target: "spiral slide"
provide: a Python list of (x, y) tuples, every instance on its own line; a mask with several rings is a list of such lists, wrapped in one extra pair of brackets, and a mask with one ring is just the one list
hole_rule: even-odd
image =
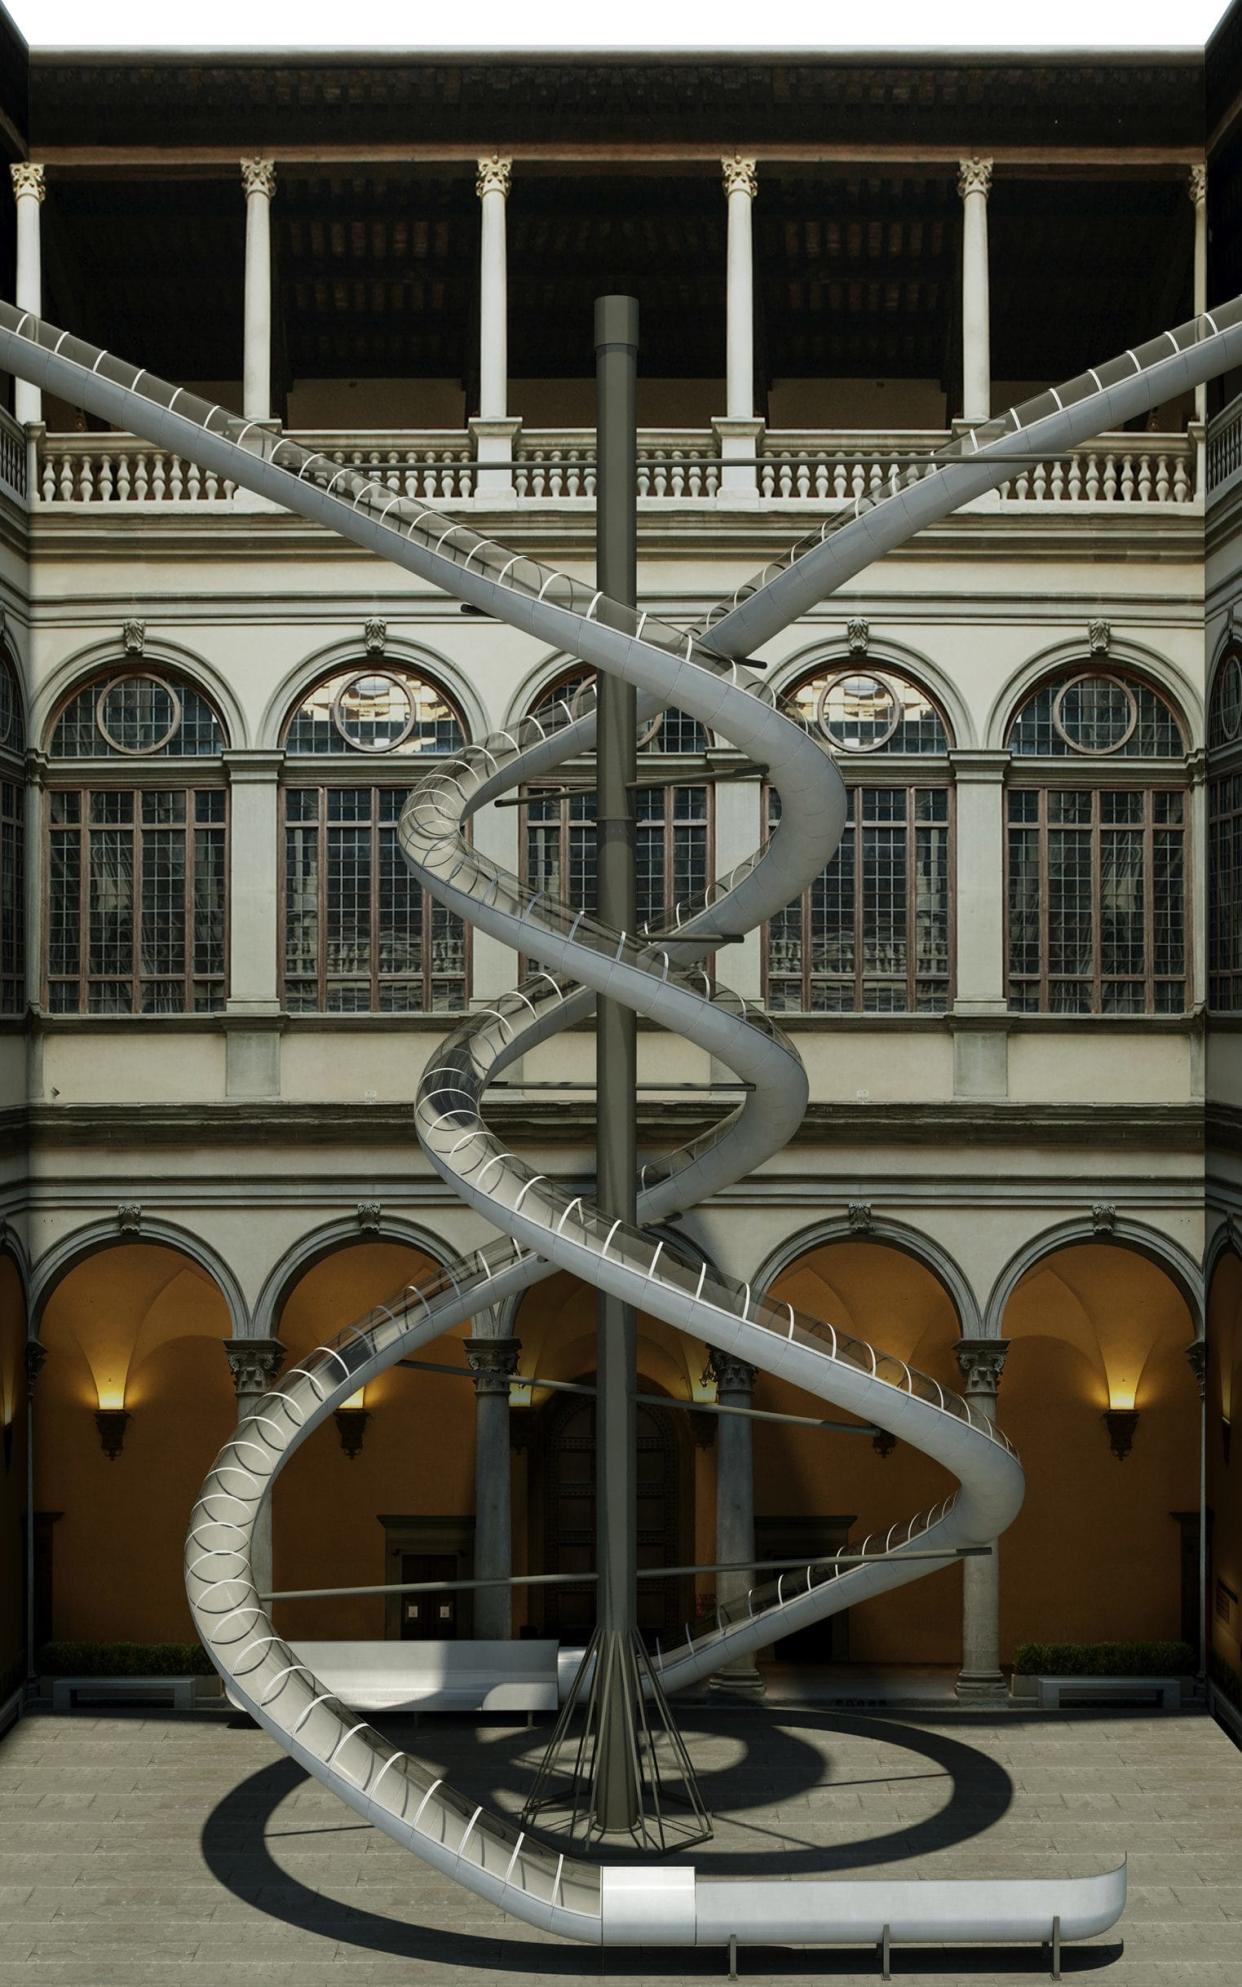
[(414, 786), (399, 829), (406, 861), (441, 901), (540, 965), (525, 984), (457, 1027), (422, 1078), (415, 1114), (423, 1150), (444, 1179), (501, 1232), (501, 1239), (403, 1292), (284, 1375), (221, 1449), (191, 1516), (184, 1573), (197, 1628), (229, 1689), (282, 1748), (368, 1820), (467, 1888), (534, 1926), (592, 1944), (1001, 1942), (1090, 1936), (1115, 1923), (1125, 1903), (1125, 1867), (1091, 1878), (1017, 1881), (716, 1881), (685, 1865), (606, 1867), (556, 1854), (505, 1819), (463, 1798), (328, 1693), (274, 1628), (250, 1568), (254, 1520), (284, 1460), (360, 1385), (445, 1330), (561, 1268), (914, 1444), (957, 1476), (956, 1496), (866, 1542), (864, 1564), (814, 1566), (753, 1590), (657, 1660), (664, 1687), (673, 1691), (826, 1615), (919, 1577), (928, 1553), (990, 1542), (1011, 1522), (1023, 1498), (1022, 1470), (1006, 1438), (964, 1400), (896, 1359), (702, 1267), (688, 1268), (642, 1228), (606, 1221), (590, 1203), (531, 1170), (487, 1128), (482, 1094), (510, 1063), (591, 1011), (596, 995), (622, 1001), (712, 1053), (751, 1085), (737, 1107), (696, 1141), (642, 1168), (640, 1220), (660, 1221), (745, 1176), (789, 1141), (806, 1107), (807, 1081), (793, 1045), (760, 1009), (720, 988), (703, 967), (717, 938), (759, 925), (794, 898), (829, 859), (844, 827), (844, 788), (831, 758), (774, 700), (742, 658), (885, 551), (1007, 478), (1015, 455), (1058, 454), (1242, 362), (1242, 298), (968, 433), (877, 501), (860, 500), (691, 629), (674, 628), (500, 546), (355, 472), (170, 386), (10, 306), (0, 303), (0, 366), (387, 557), (426, 583), (636, 686), (644, 715), (675, 704), (767, 769), (781, 800), (780, 825), (764, 848), (676, 914), (677, 965), (657, 935), (619, 933), (527, 887), (470, 848), (464, 825), (476, 809), (592, 746), (594, 713), (521, 723), (433, 766)]

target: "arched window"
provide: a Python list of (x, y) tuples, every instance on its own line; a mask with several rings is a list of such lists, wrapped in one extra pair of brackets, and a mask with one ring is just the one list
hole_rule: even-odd
[(1056, 1013), (1177, 1014), (1186, 1010), (1188, 992), (1186, 747), (1178, 717), (1163, 695), (1129, 674), (1083, 663), (1044, 683), (1026, 699), (1012, 720), (1007, 741), (1014, 762), (1007, 798), (1007, 900), (1008, 1006), (1018, 1011)]
[[(826, 665), (797, 683), (782, 699), (786, 714), (802, 720), (834, 754), (850, 793), (846, 830), (833, 858), (805, 892), (766, 926), (765, 999), (774, 1010), (830, 1013), (943, 1012), (951, 1000), (953, 938), (950, 911), (952, 796), (947, 754), (952, 741), (943, 714), (924, 690), (894, 670), (861, 661)], [(779, 821), (779, 795), (767, 790), (768, 832)]]
[[(702, 896), (710, 879), (712, 815), (709, 784), (693, 780), (644, 783), (635, 796), (636, 830), (637, 912), (640, 928), (656, 930), (672, 922), (677, 905)], [(596, 840), (594, 783), (583, 778), (580, 791), (563, 791), (575, 785), (572, 772), (557, 781), (556, 790), (531, 787), (522, 796), (522, 856), (524, 879), (550, 896), (591, 912), (596, 908)], [(644, 758), (705, 753), (711, 738), (705, 727), (689, 714), (671, 709), (639, 730), (639, 748)], [(531, 714), (545, 721), (578, 711), (582, 689), (594, 682), (594, 672), (579, 667), (558, 678), (533, 704)]]
[(468, 945), (463, 921), (431, 898), (408, 869), (397, 843), (397, 825), (411, 786), (410, 757), (452, 752), (467, 741), (462, 715), (438, 685), (407, 668), (370, 656), (333, 673), (302, 694), (285, 725), (283, 933), (282, 944), (284, 1002), (290, 1012), (379, 1013), (463, 1010), (467, 996)]
[(1208, 1002), (1215, 1013), (1242, 1012), (1242, 649), (1230, 648), (1221, 660), (1214, 681), (1208, 721)]
[(227, 791), (220, 756), (228, 741), (222, 720), (202, 691), (164, 666), (138, 662), (109, 668), (70, 695), (52, 719), (47, 803), (49, 882), (45, 985), (51, 1013), (145, 1014), (218, 1011), (227, 998)]
[(17, 673), (6, 651), (0, 645), (0, 1012), (17, 1015), (25, 1009), (24, 772), (23, 756), (25, 744), (21, 690)]

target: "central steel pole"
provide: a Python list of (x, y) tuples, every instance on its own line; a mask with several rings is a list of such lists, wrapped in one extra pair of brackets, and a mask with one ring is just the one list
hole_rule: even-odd
[[(636, 1627), (636, 1522), (635, 1455), (636, 1317), (633, 1307), (603, 1293), (597, 1299), (596, 1475), (600, 1713), (595, 1804), (596, 1823), (605, 1831), (632, 1830), (641, 1818), (642, 1796), (633, 1737), (633, 1640)], [(636, 503), (637, 483), (636, 373), (638, 338), (638, 301), (624, 296), (604, 296), (594, 305), (597, 388), (597, 585), (610, 600), (634, 607), (637, 593)], [(637, 715), (635, 689), (601, 671), (598, 684), (597, 779), (597, 903), (601, 920), (632, 935), (636, 926), (634, 795)], [(597, 1001), (597, 1201), (606, 1218), (636, 1222), (636, 1025), (633, 1010), (609, 999)]]

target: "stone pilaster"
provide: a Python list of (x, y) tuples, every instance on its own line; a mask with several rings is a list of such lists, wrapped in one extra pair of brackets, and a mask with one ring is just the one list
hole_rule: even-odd
[[(748, 1570), (716, 1574), (717, 1592), (722, 1604), (741, 1598), (762, 1577), (751, 1569), (755, 1554), (752, 1422), (742, 1414), (723, 1414), (717, 1417), (717, 1472), (716, 1559), (723, 1564), (736, 1564)], [(707, 1368), (716, 1383), (718, 1404), (723, 1407), (749, 1408), (752, 1403), (756, 1368), (738, 1356), (712, 1348)], [(763, 1697), (764, 1685), (752, 1657), (745, 1656), (725, 1666), (711, 1680), (710, 1689), (755, 1698)]]

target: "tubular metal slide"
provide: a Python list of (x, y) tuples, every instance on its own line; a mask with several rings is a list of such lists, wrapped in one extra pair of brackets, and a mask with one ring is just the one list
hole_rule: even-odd
[(188, 1528), (184, 1578), (198, 1631), (229, 1689), (279, 1745), (361, 1815), (457, 1882), (527, 1923), (589, 1943), (703, 1944), (1014, 1941), (1087, 1937), (1115, 1923), (1125, 1903), (1125, 1868), (1080, 1879), (863, 1881), (714, 1880), (685, 1865), (606, 1867), (556, 1854), (504, 1818), (462, 1798), (411, 1755), (396, 1749), (323, 1687), (274, 1627), (250, 1568), (254, 1521), (283, 1462), (351, 1393), (450, 1327), (561, 1268), (913, 1444), (956, 1476), (956, 1495), (866, 1541), (864, 1564), (820, 1564), (756, 1587), (656, 1659), (663, 1686), (674, 1691), (828, 1614), (918, 1578), (931, 1551), (989, 1544), (1012, 1521), (1023, 1499), (1023, 1471), (1007, 1439), (966, 1401), (899, 1360), (702, 1266), (686, 1267), (660, 1238), (603, 1218), (587, 1199), (534, 1172), (487, 1127), (482, 1095), (508, 1065), (610, 997), (692, 1040), (750, 1084), (738, 1106), (697, 1140), (642, 1167), (640, 1220), (657, 1223), (743, 1178), (786, 1145), (804, 1115), (808, 1084), (794, 1045), (759, 1008), (719, 987), (706, 967), (718, 938), (751, 930), (795, 899), (830, 859), (844, 828), (845, 789), (830, 755), (783, 711), (744, 657), (881, 555), (1008, 477), (1014, 455), (1060, 454), (1242, 362), (1242, 298), (967, 433), (876, 501), (861, 498), (692, 628), (674, 627), (498, 545), (367, 478), (192, 396), (6, 304), (0, 304), (0, 367), (335, 531), (482, 612), (637, 686), (641, 719), (675, 705), (727, 739), (766, 774), (780, 797), (780, 823), (764, 847), (675, 914), (676, 962), (658, 934), (617, 932), (525, 885), (471, 848), (464, 826), (480, 806), (591, 748), (596, 718), (582, 706), (492, 736), (431, 767), (415, 783), (399, 828), (405, 860), (437, 898), (538, 966), (523, 985), (458, 1025), (422, 1078), (415, 1115), (423, 1152), (442, 1177), (500, 1232), (501, 1239), (403, 1292), (288, 1372), (236, 1429), (210, 1469)]

